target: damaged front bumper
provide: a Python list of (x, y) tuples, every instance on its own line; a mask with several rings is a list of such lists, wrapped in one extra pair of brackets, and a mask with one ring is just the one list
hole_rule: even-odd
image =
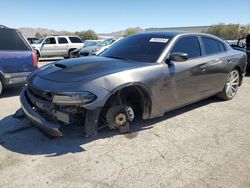
[(61, 125), (74, 123), (72, 119), (76, 117), (80, 117), (81, 119), (73, 119), (85, 127), (84, 128), (85, 135), (95, 135), (97, 134), (99, 114), (100, 110), (101, 109), (89, 110), (82, 109), (81, 114), (75, 115), (73, 111), (72, 114), (67, 117), (69, 117), (66, 121), (65, 118), (59, 117), (58, 114), (68, 114), (66, 113), (54, 108), (54, 104), (52, 103), (36, 97), (32, 95), (27, 87), (24, 87), (21, 92), (20, 96), (21, 108), (25, 116), (33, 123), (37, 126), (43, 131), (47, 134), (53, 136), (62, 136), (63, 134), (59, 129)]
[(29, 120), (40, 128), (48, 134), (52, 136), (61, 136), (63, 135), (61, 131), (59, 130), (60, 126), (61, 125), (54, 124), (49, 122), (34, 109), (27, 99), (26, 88), (24, 88), (21, 92), (20, 97), (21, 107), (24, 113)]

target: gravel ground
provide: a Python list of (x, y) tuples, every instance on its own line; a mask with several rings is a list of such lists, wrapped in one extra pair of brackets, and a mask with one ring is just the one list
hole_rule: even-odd
[[(67, 127), (63, 130), (65, 134), (64, 137), (52, 139), (47, 137), (36, 128), (24, 120), (23, 121), (12, 118), (12, 114), (20, 107), (18, 99), (19, 88), (7, 90), (0, 99), (0, 187), (200, 187), (237, 187), (241, 188), (250, 187), (250, 102), (249, 98), (250, 88), (250, 77), (247, 77), (234, 100), (223, 102), (213, 97), (166, 114), (165, 116), (151, 120), (135, 123), (130, 134), (122, 135), (115, 131), (103, 130), (95, 138), (84, 138), (79, 135), (77, 127)], [(47, 64), (47, 60), (39, 64)]]

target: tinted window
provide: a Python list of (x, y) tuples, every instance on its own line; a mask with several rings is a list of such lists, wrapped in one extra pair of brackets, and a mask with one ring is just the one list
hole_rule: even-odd
[(56, 44), (56, 41), (54, 37), (50, 38), (48, 38), (45, 40), (45, 44)]
[(220, 50), (219, 46), (218, 41), (207, 37), (202, 37), (202, 40), (204, 45), (205, 51), (207, 55), (215, 54), (220, 52)]
[(82, 43), (81, 39), (77, 37), (69, 37), (70, 41), (73, 43)]
[(166, 46), (168, 42), (169, 38), (168, 38), (164, 35), (142, 34), (137, 34), (139, 35), (135, 35), (129, 36), (121, 40), (113, 45), (101, 54), (100, 56), (109, 57), (114, 57), (127, 59), (136, 61), (141, 62), (156, 62), (163, 50)]
[(184, 37), (178, 40), (171, 51), (171, 53), (176, 52), (183, 52), (188, 54), (188, 58), (193, 58), (201, 56), (201, 50), (198, 38), (194, 36), (189, 36), (191, 37)]
[(58, 38), (58, 42), (59, 44), (63, 44), (68, 43), (67, 39), (63, 37), (59, 37), (61, 38)]
[(226, 51), (225, 46), (222, 42), (218, 42), (219, 47), (220, 51), (221, 52), (222, 52)]
[(20, 33), (14, 30), (10, 29), (0, 29), (0, 50), (14, 50), (23, 51), (30, 50), (30, 48)]

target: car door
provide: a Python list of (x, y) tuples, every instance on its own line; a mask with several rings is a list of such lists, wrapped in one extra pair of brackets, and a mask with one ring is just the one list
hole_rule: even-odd
[[(200, 42), (197, 36), (181, 36), (174, 44), (170, 51), (169, 55), (172, 53), (179, 52), (188, 54), (188, 59), (183, 62), (178, 62), (174, 61), (168, 62), (168, 69), (166, 70), (169, 77), (168, 81), (169, 83), (169, 87), (174, 93), (171, 100), (171, 103), (166, 104), (168, 110), (174, 108), (193, 102), (202, 98), (207, 95), (202, 91), (206, 90), (207, 81), (203, 66), (205, 62), (202, 56), (202, 51)], [(164, 91), (168, 94), (166, 95), (169, 96), (168, 91)]]
[(206, 89), (208, 90), (203, 91), (208, 95), (210, 95), (215, 94), (223, 90), (228, 74), (229, 70), (227, 70), (228, 64), (232, 61), (232, 57), (228, 56), (225, 45), (223, 42), (211, 37), (207, 36), (202, 36), (200, 37), (204, 51), (204, 72), (206, 76)]
[(69, 43), (67, 39), (68, 38), (62, 37), (57, 37), (58, 43), (58, 55), (63, 56), (64, 56), (68, 55)]
[(57, 43), (55, 37), (49, 37), (45, 39), (42, 45), (41, 50), (41, 55), (44, 57), (56, 56), (57, 54)]

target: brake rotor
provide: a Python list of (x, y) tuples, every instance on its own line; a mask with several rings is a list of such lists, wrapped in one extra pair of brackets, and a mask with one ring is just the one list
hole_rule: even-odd
[(126, 114), (121, 112), (122, 113), (118, 113), (115, 117), (115, 122), (120, 128), (120, 126), (124, 126), (128, 121), (127, 116)]

